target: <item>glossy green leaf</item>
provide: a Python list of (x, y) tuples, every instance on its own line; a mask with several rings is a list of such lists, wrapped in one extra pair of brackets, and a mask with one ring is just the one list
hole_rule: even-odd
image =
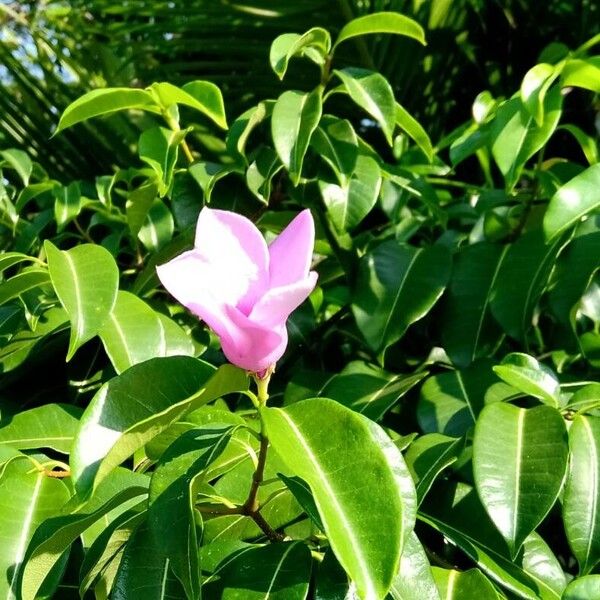
[(283, 166), (276, 153), (270, 147), (262, 147), (257, 154), (255, 159), (249, 166), (246, 172), (246, 182), (250, 191), (262, 202), (268, 206), (271, 196), (272, 180), (281, 170)]
[(392, 89), (388, 81), (378, 73), (364, 69), (352, 68), (334, 71), (341, 81), (346, 91), (355, 103), (375, 119), (379, 124), (389, 145), (392, 146), (392, 138), (396, 122), (396, 105)]
[(357, 281), (353, 296), (352, 308), (358, 327), (371, 347), (378, 352), (402, 337), (409, 326), (426, 315), (441, 295), (450, 276), (451, 260), (448, 251), (442, 246), (435, 246), (420, 248), (399, 244), (394, 241), (388, 241), (381, 244), (360, 261)]
[(600, 575), (589, 575), (574, 580), (568, 585), (563, 595), (561, 600), (596, 600), (600, 595)]
[(376, 367), (359, 361), (352, 361), (340, 373), (330, 378), (320, 391), (318, 395), (335, 400), (375, 421), (379, 420), (390, 409), (397, 403), (399, 399), (423, 379), (427, 374), (426, 372), (410, 375), (392, 374)]
[(538, 535), (534, 533), (527, 538), (523, 547), (523, 553), (513, 561), (509, 559), (506, 545), (487, 515), (478, 498), (475, 490), (466, 485), (456, 484), (436, 486), (431, 494), (420, 508), (419, 517), (434, 527), (455, 544), (468, 556), (488, 575), (498, 583), (517, 596), (529, 600), (559, 600), (566, 581), (560, 565)]
[(405, 456), (406, 463), (415, 483), (418, 503), (420, 503), (434, 482), (441, 472), (456, 461), (464, 446), (464, 441), (460, 438), (454, 438), (436, 433), (430, 433), (420, 437), (411, 443)]
[(308, 547), (302, 542), (287, 542), (248, 547), (227, 558), (218, 566), (213, 575), (218, 577), (217, 581), (206, 586), (204, 598), (218, 598), (225, 600), (304, 600), (308, 594), (311, 566), (311, 555)]
[(234, 156), (237, 154), (244, 158), (245, 163), (246, 147), (250, 135), (265, 119), (271, 116), (275, 102), (274, 100), (264, 100), (246, 111), (233, 122), (229, 130), (226, 140), (226, 145), (229, 152)]
[(562, 485), (567, 464), (568, 450), (566, 442), (566, 428), (562, 417), (556, 409), (545, 405), (525, 410), (506, 403), (495, 403), (485, 407), (477, 421), (473, 444), (473, 465), (475, 481), (480, 498), (492, 520), (508, 544), (512, 554), (516, 555), (524, 540), (540, 523), (555, 503)]
[(138, 233), (138, 237), (147, 250), (153, 252), (157, 252), (168, 243), (172, 239), (175, 227), (172, 213), (163, 201), (159, 199), (155, 199), (151, 205), (146, 215), (145, 220)]
[(273, 109), (271, 124), (271, 128), (274, 145), (279, 157), (289, 173), (290, 179), (295, 186), (299, 183), (304, 159), (311, 137), (321, 118), (322, 106), (321, 91), (318, 89), (310, 93), (304, 93), (293, 91), (286, 91), (278, 99)]
[(470, 569), (466, 571), (462, 571), (444, 569), (437, 567), (433, 567), (433, 575), (441, 597), (445, 600), (461, 600), (467, 598), (477, 598), (483, 600), (499, 600), (499, 597), (490, 581), (477, 569)]
[(161, 127), (152, 127), (144, 131), (139, 138), (139, 147), (138, 147), (140, 158), (150, 166), (154, 171), (160, 183), (159, 190), (161, 196), (165, 195), (172, 184), (173, 178), (173, 173), (178, 157), (178, 149), (179, 145), (186, 135), (186, 131), (174, 131)]
[(63, 252), (46, 239), (44, 247), (48, 260), (48, 270), (58, 298), (69, 316), (71, 323), (71, 333), (67, 360), (70, 360), (79, 347), (97, 334), (107, 320), (116, 300), (119, 274), (115, 261), (108, 251), (100, 246), (89, 244), (84, 244)]
[(127, 221), (132, 235), (137, 236), (146, 219), (148, 213), (158, 194), (158, 184), (156, 180), (150, 180), (131, 191), (128, 195), (126, 206), (126, 213)]
[(21, 412), (0, 422), (0, 446), (10, 446), (21, 450), (41, 448), (49, 448), (65, 454), (69, 454), (79, 423), (80, 409), (69, 405), (55, 404), (48, 404)]
[(0, 273), (7, 269), (15, 265), (19, 264), (23, 262), (37, 262), (36, 258), (20, 252), (4, 252), (0, 257)]
[(196, 429), (188, 431), (178, 438), (164, 453), (152, 476), (149, 495), (148, 524), (156, 541), (170, 561), (171, 567), (181, 582), (189, 599), (201, 598), (200, 566), (198, 560), (198, 538), (195, 519), (195, 502), (197, 491), (196, 487), (201, 473), (223, 452), (229, 440), (234, 427), (221, 427)]
[(320, 65), (324, 64), (331, 47), (331, 41), (329, 32), (322, 28), (318, 27), (313, 27), (302, 35), (291, 33), (283, 34), (279, 36), (272, 42), (270, 50), (270, 61), (271, 67), (281, 81), (284, 78), (290, 59), (295, 56), (304, 56)]
[[(330, 543), (338, 559), (355, 582), (360, 596), (369, 600), (383, 597), (390, 587), (399, 563), (402, 539), (407, 535), (403, 514), (405, 508), (398, 481), (406, 477), (404, 462), (399, 452), (382, 431), (368, 419), (330, 400), (314, 399), (297, 403), (285, 409), (268, 408), (262, 411), (269, 438), (276, 451), (292, 471), (307, 482), (311, 488)], [(370, 493), (371, 489), (378, 489), (377, 496)]]
[(523, 340), (532, 323), (534, 311), (541, 295), (546, 286), (557, 255), (562, 245), (560, 239), (555, 239), (553, 244), (546, 244), (541, 231), (535, 230), (523, 235), (508, 248), (495, 279), (492, 289), (491, 307), (492, 313), (507, 334), (518, 340)]
[(202, 189), (204, 193), (205, 201), (209, 204), (214, 187), (218, 181), (232, 172), (232, 167), (218, 163), (201, 161), (193, 164), (189, 169), (190, 174)]
[(571, 453), (570, 468), (567, 478), (563, 506), (563, 515), (566, 533), (572, 550), (579, 563), (581, 574), (588, 574), (600, 560), (600, 418), (592, 416), (577, 415), (569, 430), (569, 444)]
[(451, 281), (445, 296), (442, 326), (442, 338), (444, 349), (455, 365), (459, 367), (466, 367), (477, 358), (489, 355), (498, 343), (501, 331), (491, 314), (490, 307), (494, 285), (508, 247), (484, 242), (464, 247), (455, 255)]
[(423, 29), (417, 22), (397, 12), (378, 12), (367, 15), (354, 19), (345, 25), (341, 30), (334, 44), (334, 49), (342, 42), (353, 37), (371, 34), (384, 33), (395, 34), (409, 37), (425, 45), (425, 38)]
[(492, 145), (492, 154), (505, 179), (507, 189), (512, 189), (518, 180), (522, 169), (526, 162), (530, 158), (544, 146), (556, 128), (562, 112), (562, 103), (560, 89), (557, 85), (547, 93), (544, 102), (544, 115), (543, 122), (540, 126), (536, 125), (534, 119), (523, 105), (520, 99), (516, 97), (509, 100), (499, 108), (495, 116), (490, 133)]
[(0, 163), (0, 169), (6, 165), (17, 172), (24, 186), (27, 186), (33, 170), (33, 164), (27, 153), (22, 150), (12, 148), (0, 151), (0, 156), (2, 160)]
[(395, 111), (396, 109), (395, 115), (396, 123), (417, 145), (431, 162), (433, 159), (433, 147), (430, 138), (424, 129), (416, 119), (401, 105), (396, 102)]
[(589, 90), (596, 93), (600, 93), (600, 56), (594, 56), (584, 59), (570, 59), (566, 63), (562, 73), (561, 84), (565, 87), (571, 86), (578, 87)]
[(319, 186), (325, 205), (333, 223), (340, 233), (349, 231), (357, 226), (365, 218), (375, 205), (381, 188), (381, 174), (379, 166), (372, 158), (364, 156), (358, 156), (353, 174), (346, 186), (320, 181)]
[(74, 541), (91, 525), (103, 517), (111, 510), (131, 499), (146, 494), (148, 481), (146, 476), (122, 470), (114, 472), (111, 478), (106, 480), (98, 487), (96, 495), (88, 502), (71, 514), (71, 509), (77, 502), (76, 498), (64, 507), (60, 514), (44, 521), (36, 530), (28, 546), (23, 568), (21, 590), (22, 600), (34, 600), (48, 574)]
[(186, 595), (181, 584), (170, 568), (170, 561), (163, 551), (161, 545), (157, 545), (147, 524), (143, 522), (135, 531), (126, 545), (114, 579), (112, 590), (110, 596), (111, 600), (131, 600), (141, 593), (148, 600), (186, 600)]
[(561, 187), (551, 199), (544, 217), (544, 232), (548, 241), (554, 241), (564, 232), (576, 225), (584, 216), (600, 207), (600, 164), (594, 164), (576, 176)]
[(119, 373), (133, 365), (152, 358), (183, 354), (189, 356), (193, 356), (194, 349), (190, 339), (174, 322), (168, 330), (164, 327), (163, 320), (168, 318), (158, 314), (137, 296), (125, 291), (119, 291), (116, 302), (105, 324), (99, 332), (100, 337), (115, 369)]
[(50, 283), (50, 276), (46, 270), (31, 269), (22, 272), (5, 281), (0, 283), (0, 305), (16, 298), (28, 291), (33, 289)]
[(506, 356), (499, 365), (493, 367), (495, 373), (507, 383), (523, 393), (537, 398), (548, 405), (557, 407), (561, 402), (560, 395), (560, 382), (553, 371), (530, 355), (516, 352)]
[(148, 91), (131, 88), (105, 88), (91, 91), (85, 94), (70, 104), (64, 111), (61, 117), (55, 134), (76, 124), (94, 117), (128, 109), (139, 109), (158, 113), (160, 110), (153, 97)]
[(427, 556), (416, 534), (413, 531), (407, 539), (402, 553), (399, 571), (392, 584), (389, 594), (393, 600), (441, 600), (435, 583)]
[[(30, 460), (23, 458), (16, 458), (3, 467), (0, 479), (0, 531), (2, 531), (2, 544), (0, 544), (0, 567), (2, 574), (0, 578), (0, 594), (5, 598), (12, 600), (19, 597), (18, 587), (22, 573), (22, 564), (28, 544), (35, 530), (42, 522), (58, 513), (61, 507), (69, 498), (68, 488), (61, 480), (46, 476), (44, 472), (35, 468)], [(60, 573), (54, 573), (46, 582), (50, 595), (60, 578)]]
[(294, 496), (307, 515), (319, 529), (320, 531), (324, 531), (324, 527), (320, 516), (311, 490), (307, 483), (299, 477), (289, 477), (281, 473), (278, 473), (278, 477), (282, 480)]
[(67, 186), (56, 186), (53, 191), (55, 199), (54, 212), (57, 225), (58, 231), (62, 230), (66, 224), (78, 215), (82, 208), (81, 193), (78, 182), (73, 182)]
[(576, 126), (571, 124), (565, 124), (558, 127), (556, 131), (566, 131), (571, 134), (578, 143), (589, 165), (592, 165), (599, 162), (600, 156), (597, 143), (595, 139)]
[(541, 63), (536, 65), (528, 71), (522, 81), (520, 90), (523, 103), (535, 121), (538, 126), (542, 126), (544, 119), (544, 100), (548, 89), (560, 72), (555, 66), (545, 63)]
[(246, 389), (249, 382), (244, 372), (230, 365), (225, 365), (216, 371), (208, 364), (190, 357), (177, 356), (154, 359), (135, 365), (116, 378), (103, 385), (94, 397), (84, 413), (72, 453), (72, 471), (77, 490), (84, 496), (88, 493), (116, 466), (186, 413), (225, 394)]

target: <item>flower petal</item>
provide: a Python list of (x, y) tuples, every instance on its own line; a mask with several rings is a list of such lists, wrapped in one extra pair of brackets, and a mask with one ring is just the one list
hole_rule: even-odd
[(223, 352), (230, 362), (249, 371), (258, 373), (264, 371), (272, 366), (281, 358), (287, 346), (288, 339), (285, 324), (280, 324), (273, 327), (263, 327), (253, 322), (236, 307), (226, 307), (227, 315), (230, 319), (232, 324), (245, 336), (236, 340), (221, 338)]
[(270, 327), (279, 324), (285, 323), (290, 314), (294, 310), (305, 300), (315, 287), (318, 276), (316, 272), (311, 271), (305, 279), (291, 284), (270, 289), (267, 293), (258, 300), (249, 316), (250, 320), (263, 326)]
[(310, 268), (313, 250), (315, 233), (314, 228), (314, 222), (310, 211), (306, 209), (297, 215), (292, 221), (270, 245), (268, 249), (270, 258), (269, 270), (270, 274), (270, 288), (283, 286), (303, 280), (307, 277)]
[(252, 222), (246, 218), (233, 212), (211, 209), (204, 207), (200, 213), (197, 224), (195, 243), (196, 251), (221, 277), (214, 277), (218, 285), (212, 292), (226, 303), (238, 306), (247, 315), (255, 301), (268, 289), (269, 269), (269, 253), (264, 238)]

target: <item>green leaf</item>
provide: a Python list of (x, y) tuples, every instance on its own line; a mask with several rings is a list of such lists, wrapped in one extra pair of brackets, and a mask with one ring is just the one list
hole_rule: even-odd
[(29, 256), (20, 252), (5, 252), (0, 255), (0, 273), (9, 268), (15, 265), (19, 264), (23, 262), (38, 262), (37, 258), (33, 256)]
[(600, 93), (600, 56), (593, 56), (585, 59), (569, 59), (566, 63), (562, 73), (561, 84), (564, 87), (578, 87), (589, 90), (596, 93)]
[(561, 600), (596, 600), (600, 595), (600, 575), (590, 575), (573, 580), (568, 586), (567, 586)]
[(477, 421), (473, 444), (473, 465), (475, 481), (480, 498), (492, 520), (508, 544), (512, 554), (516, 555), (524, 540), (540, 523), (555, 503), (563, 481), (567, 464), (568, 450), (566, 442), (566, 428), (560, 413), (554, 408), (545, 405), (525, 410), (506, 403), (493, 403), (484, 408)]
[(354, 171), (358, 155), (358, 143), (357, 136), (350, 122), (344, 119), (339, 119), (330, 115), (324, 115), (319, 125), (313, 134), (310, 144), (321, 157), (329, 164), (337, 178), (341, 187), (347, 186), (350, 177)]
[(287, 33), (279, 36), (272, 42), (270, 52), (270, 63), (273, 70), (281, 81), (284, 78), (288, 65), (290, 59), (295, 56), (304, 56), (321, 66), (325, 63), (328, 54), (331, 48), (331, 39), (328, 31), (319, 27), (314, 27), (302, 34)]
[(174, 104), (178, 104), (188, 106), (197, 110), (205, 115), (223, 129), (227, 129), (227, 124), (223, 100), (220, 89), (214, 84), (208, 81), (196, 80), (185, 84), (180, 88), (166, 82), (152, 84), (148, 89), (157, 97), (160, 103), (165, 109)]
[(139, 145), (138, 149), (140, 158), (152, 168), (160, 181), (159, 190), (160, 195), (164, 196), (172, 185), (174, 169), (178, 158), (178, 149), (179, 145), (186, 135), (187, 131), (174, 131), (161, 127), (152, 127), (142, 132), (139, 139)]
[(325, 205), (333, 223), (340, 233), (349, 231), (355, 227), (365, 218), (375, 205), (381, 188), (381, 174), (378, 164), (374, 159), (360, 155), (357, 159), (353, 175), (346, 186), (341, 186), (323, 181), (319, 181), (319, 186)]
[(389, 594), (393, 600), (441, 600), (435, 583), (427, 556), (416, 534), (413, 531), (407, 539), (402, 553), (399, 572), (394, 579)]
[[(269, 438), (275, 450), (292, 471), (307, 482), (311, 488), (329, 541), (338, 559), (355, 583), (360, 597), (370, 600), (383, 597), (389, 589), (398, 567), (403, 539), (409, 532), (405, 529), (404, 504), (398, 480), (406, 477), (402, 456), (385, 435), (373, 422), (333, 401), (324, 399), (313, 399), (299, 402), (285, 409), (269, 408), (261, 410)], [(370, 493), (376, 488), (377, 494)]]
[(430, 162), (433, 161), (434, 152), (432, 144), (430, 139), (426, 132), (417, 120), (400, 104), (396, 102), (395, 109), (396, 109), (395, 116), (396, 124), (413, 140), (426, 156)]
[(552, 245), (545, 244), (541, 230), (535, 230), (524, 234), (508, 248), (498, 271), (492, 291), (491, 306), (492, 313), (507, 334), (518, 340), (523, 340), (532, 323), (534, 311), (541, 295), (546, 286), (557, 255), (562, 246), (561, 239), (556, 239)]
[(392, 139), (396, 121), (396, 105), (392, 89), (389, 83), (381, 74), (364, 69), (354, 68), (348, 68), (341, 70), (334, 70), (334, 74), (340, 78), (345, 89), (355, 103), (373, 117), (379, 123), (389, 145), (392, 146)]
[(203, 190), (206, 203), (210, 202), (213, 189), (218, 181), (232, 172), (233, 167), (219, 163), (200, 161), (189, 167), (189, 173)]
[(4, 304), (9, 301), (19, 297), (26, 292), (33, 289), (50, 283), (50, 276), (46, 270), (30, 269), (32, 270), (23, 271), (7, 280), (0, 283), (0, 305)]
[(477, 598), (483, 600), (499, 600), (499, 597), (490, 581), (477, 569), (471, 569), (462, 572), (460, 571), (443, 569), (438, 567), (433, 567), (433, 576), (437, 585), (440, 595), (446, 600), (461, 600), (465, 598)]
[[(24, 186), (28, 186), (33, 169), (33, 165), (31, 160), (25, 151), (13, 148), (0, 151), (0, 156), (6, 165), (15, 170), (21, 179)], [(4, 166), (1, 162), (0, 167)]]
[(170, 561), (171, 567), (181, 582), (189, 599), (196, 599), (200, 597), (200, 566), (198, 560), (198, 542), (195, 518), (195, 505), (198, 484), (202, 481), (200, 477), (205, 470), (225, 449), (235, 428), (231, 426), (223, 427), (193, 429), (184, 433), (166, 450), (152, 476), (149, 496), (148, 523), (156, 541)]
[[(68, 489), (61, 480), (49, 477), (42, 471), (35, 468), (30, 460), (17, 457), (4, 466), (0, 480), (0, 531), (2, 531), (2, 544), (0, 544), (0, 569), (2, 573), (0, 580), (0, 593), (3, 598), (14, 599), (19, 597), (18, 586), (22, 573), (22, 564), (28, 543), (37, 527), (45, 520), (56, 514), (69, 497)], [(50, 597), (60, 578), (60, 573), (55, 572), (47, 580), (46, 597)]]
[(254, 546), (243, 549), (229, 557), (225, 558), (212, 575), (218, 577), (217, 581), (206, 585), (205, 598), (219, 598), (223, 600), (304, 600), (307, 596), (309, 587), (311, 566), (311, 555), (306, 543), (297, 542), (273, 543), (262, 546)]
[(319, 529), (320, 531), (324, 531), (324, 527), (315, 502), (311, 489), (305, 481), (299, 477), (289, 477), (281, 473), (278, 473), (278, 477), (284, 482), (286, 486), (291, 492), (307, 515)]
[(294, 185), (298, 184), (300, 180), (303, 161), (312, 135), (318, 124), (321, 117), (322, 107), (321, 91), (317, 89), (310, 93), (303, 93), (295, 91), (286, 91), (278, 99), (273, 109), (271, 124), (272, 135), (275, 148), (282, 162), (288, 171), (291, 180)]
[(600, 207), (600, 164), (594, 164), (562, 186), (551, 199), (544, 217), (544, 233), (548, 241), (554, 241), (564, 232), (576, 225), (584, 216)]
[[(112, 593), (110, 595), (111, 600), (133, 600), (143, 589), (144, 598), (155, 600), (186, 600), (186, 595), (179, 581), (170, 570), (170, 562), (163, 550), (161, 545), (157, 545), (147, 523), (142, 523), (135, 531), (126, 545), (113, 583)], [(151, 590), (154, 594), (150, 595)]]
[(189, 356), (193, 356), (194, 350), (192, 342), (182, 329), (171, 321), (173, 328), (165, 329), (163, 319), (169, 319), (157, 313), (138, 297), (128, 292), (119, 291), (115, 305), (106, 322), (99, 332), (100, 337), (107, 353), (116, 371), (120, 373), (133, 365), (152, 358), (183, 354)]
[(397, 374), (391, 374), (375, 366), (359, 361), (352, 361), (338, 374), (333, 376), (319, 392), (320, 396), (333, 399), (376, 422), (399, 401), (398, 400), (426, 376), (426, 372), (409, 375)]
[(489, 384), (489, 376), (481, 378), (481, 374), (487, 374), (487, 369), (477, 362), (464, 370), (442, 373), (429, 377), (425, 382), (421, 389), (419, 402), (417, 406), (417, 420), (422, 430), (427, 433), (440, 433), (450, 436), (462, 436), (474, 425), (478, 414), (483, 406), (483, 396)]
[(409, 326), (426, 315), (441, 295), (450, 276), (451, 258), (446, 248), (440, 245), (423, 248), (401, 245), (394, 241), (388, 241), (381, 244), (363, 258), (359, 264), (357, 282), (353, 294), (353, 303), (352, 308), (358, 327), (370, 346), (378, 352), (401, 338)]
[(544, 100), (549, 87), (560, 73), (560, 69), (552, 65), (545, 63), (541, 63), (536, 65), (528, 71), (522, 81), (520, 90), (522, 102), (536, 122), (537, 126), (542, 126), (544, 119)]
[(214, 368), (208, 364), (190, 357), (176, 356), (154, 359), (135, 365), (116, 378), (103, 385), (94, 397), (82, 416), (81, 425), (72, 453), (72, 473), (78, 492), (85, 497), (113, 469), (149, 441), (176, 421), (184, 414), (225, 394), (247, 389), (248, 381), (244, 372), (230, 365), (225, 365), (215, 372)]
[(54, 186), (53, 193), (55, 198), (54, 211), (58, 231), (62, 231), (65, 225), (80, 213), (82, 206), (80, 189), (78, 182), (73, 182), (66, 186)]
[[(479, 501), (475, 490), (464, 484), (453, 483), (435, 487), (420, 509), (419, 515), (421, 519), (435, 528), (455, 544), (488, 575), (501, 585), (517, 596), (529, 600), (561, 600), (561, 588), (565, 583), (560, 565), (537, 534), (531, 534), (524, 544), (523, 553), (513, 561), (508, 558), (506, 544), (498, 533)], [(539, 554), (542, 546), (545, 550), (545, 554)], [(528, 551), (533, 546), (534, 552)]]
[(71, 333), (67, 360), (70, 360), (78, 348), (97, 334), (107, 320), (116, 300), (118, 286), (119, 272), (113, 257), (109, 252), (100, 246), (89, 244), (84, 244), (63, 252), (46, 239), (44, 246), (48, 261), (48, 268), (51, 280), (59, 300), (69, 316), (71, 323)]
[(464, 441), (460, 438), (453, 438), (437, 433), (432, 433), (421, 436), (411, 443), (405, 457), (406, 463), (415, 483), (418, 503), (420, 503), (440, 473), (457, 460), (464, 446)]
[(570, 546), (579, 564), (581, 574), (588, 574), (600, 560), (600, 418), (592, 416), (580, 415), (576, 416), (569, 430), (569, 444), (571, 453), (570, 468), (567, 478), (563, 506), (563, 516), (567, 537)]
[(444, 349), (454, 364), (460, 367), (466, 367), (477, 358), (489, 355), (499, 342), (501, 331), (491, 315), (490, 306), (494, 284), (508, 247), (483, 242), (464, 247), (455, 255), (452, 276), (445, 298), (441, 332)]
[(334, 44), (334, 50), (341, 42), (354, 37), (370, 34), (385, 33), (401, 35), (414, 39), (424, 45), (426, 44), (423, 29), (417, 22), (397, 12), (378, 12), (367, 15), (354, 19), (345, 25), (340, 32)]
[(73, 102), (64, 110), (54, 135), (65, 129), (88, 119), (122, 110), (135, 109), (159, 113), (161, 108), (156, 104), (154, 97), (148, 91), (130, 88), (104, 88), (90, 91)]
[(578, 143), (589, 165), (592, 165), (599, 162), (600, 158), (596, 141), (593, 137), (589, 135), (575, 125), (568, 124), (558, 126), (557, 131), (566, 131), (571, 134)]
[(174, 220), (171, 212), (164, 202), (159, 199), (155, 199), (149, 209), (144, 222), (137, 236), (147, 250), (153, 252), (157, 252), (172, 239), (174, 231)]
[(280, 172), (283, 166), (275, 152), (269, 147), (261, 147), (255, 159), (249, 166), (246, 172), (246, 181), (249, 189), (258, 199), (266, 205), (268, 205), (270, 200), (271, 194), (272, 180), (275, 175)]
[(97, 490), (97, 494), (74, 514), (69, 514), (73, 501), (63, 507), (63, 514), (45, 520), (36, 530), (27, 549), (22, 574), (21, 594), (23, 600), (33, 600), (37, 597), (44, 580), (71, 545), (85, 530), (109, 512), (130, 499), (147, 493), (148, 478), (140, 474), (135, 474), (124, 470), (114, 472), (112, 478), (105, 480)]
[(544, 146), (557, 127), (562, 111), (562, 98), (560, 89), (557, 85), (549, 91), (544, 100), (544, 119), (542, 125), (537, 126), (529, 112), (524, 106), (520, 98), (515, 97), (502, 104), (496, 114), (490, 131), (492, 146), (492, 154), (500, 170), (504, 176), (507, 189), (512, 189), (519, 179), (522, 168), (529, 159)]
[(149, 180), (129, 193), (126, 204), (126, 215), (129, 228), (133, 236), (137, 236), (141, 228), (144, 224), (149, 211), (158, 195), (158, 182), (155, 180)]
[(49, 448), (65, 454), (69, 454), (79, 423), (80, 409), (69, 405), (59, 404), (48, 404), (18, 413), (0, 422), (0, 446), (10, 446), (17, 449), (26, 450), (41, 448)]
[(231, 126), (227, 135), (226, 144), (228, 151), (233, 155), (239, 154), (245, 161), (246, 149), (246, 145), (251, 132), (267, 118), (271, 116), (275, 102), (274, 100), (266, 100), (260, 102), (255, 106), (247, 110), (234, 121)]

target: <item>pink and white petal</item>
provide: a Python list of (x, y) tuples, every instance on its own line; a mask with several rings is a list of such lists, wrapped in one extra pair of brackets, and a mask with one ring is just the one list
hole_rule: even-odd
[(224, 354), (231, 363), (249, 371), (259, 373), (271, 367), (281, 358), (287, 346), (288, 338), (285, 323), (272, 327), (262, 327), (253, 322), (239, 310), (233, 307), (227, 307), (227, 314), (233, 324), (246, 335), (245, 344), (240, 344), (222, 338), (222, 346)]
[(297, 308), (309, 295), (313, 290), (316, 284), (318, 276), (316, 272), (311, 271), (305, 279), (291, 284), (270, 289), (254, 306), (249, 316), (250, 320), (265, 327), (270, 327), (280, 324), (285, 323), (291, 312)]
[(221, 278), (230, 280), (229, 289), (236, 292), (228, 298), (229, 303), (239, 306), (241, 310), (248, 313), (254, 303), (268, 288), (269, 274), (269, 255), (266, 243), (260, 232), (250, 220), (236, 213), (206, 207), (201, 210), (197, 224), (195, 242), (196, 252), (209, 264), (221, 273)]
[(269, 268), (270, 276), (270, 288), (284, 286), (305, 279), (309, 271), (311, 263), (315, 236), (314, 222), (310, 210), (306, 209), (297, 215), (292, 221), (269, 246), (270, 264)]
[(157, 274), (164, 287), (183, 305), (203, 320), (219, 337), (237, 340), (243, 337), (243, 333), (238, 330), (228, 317), (226, 312), (227, 298), (232, 294), (228, 287), (228, 283), (219, 272), (215, 272), (214, 268), (197, 255), (196, 251), (190, 251), (182, 254), (165, 264), (157, 267)]

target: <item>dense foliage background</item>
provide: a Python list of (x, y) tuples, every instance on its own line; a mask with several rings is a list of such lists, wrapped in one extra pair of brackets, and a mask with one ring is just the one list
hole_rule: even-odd
[[(358, 591), (365, 598), (600, 598), (600, 383), (600, 169), (598, 162), (600, 67), (599, 9), (595, 3), (458, 0), (363, 2), (96, 2), (7, 2), (0, 5), (0, 370), (0, 590), (6, 597), (165, 598), (345, 598)], [(310, 208), (317, 224), (315, 255), (319, 286), (289, 320), (290, 345), (271, 380), (269, 406), (257, 416), (247, 374), (226, 364), (216, 337), (161, 289), (154, 268), (192, 246), (196, 216), (204, 204), (245, 214), (271, 239), (303, 208)], [(268, 428), (271, 445), (257, 497), (267, 528), (247, 506), (261, 443), (258, 421)], [(309, 460), (300, 440), (308, 440), (316, 458)]]

